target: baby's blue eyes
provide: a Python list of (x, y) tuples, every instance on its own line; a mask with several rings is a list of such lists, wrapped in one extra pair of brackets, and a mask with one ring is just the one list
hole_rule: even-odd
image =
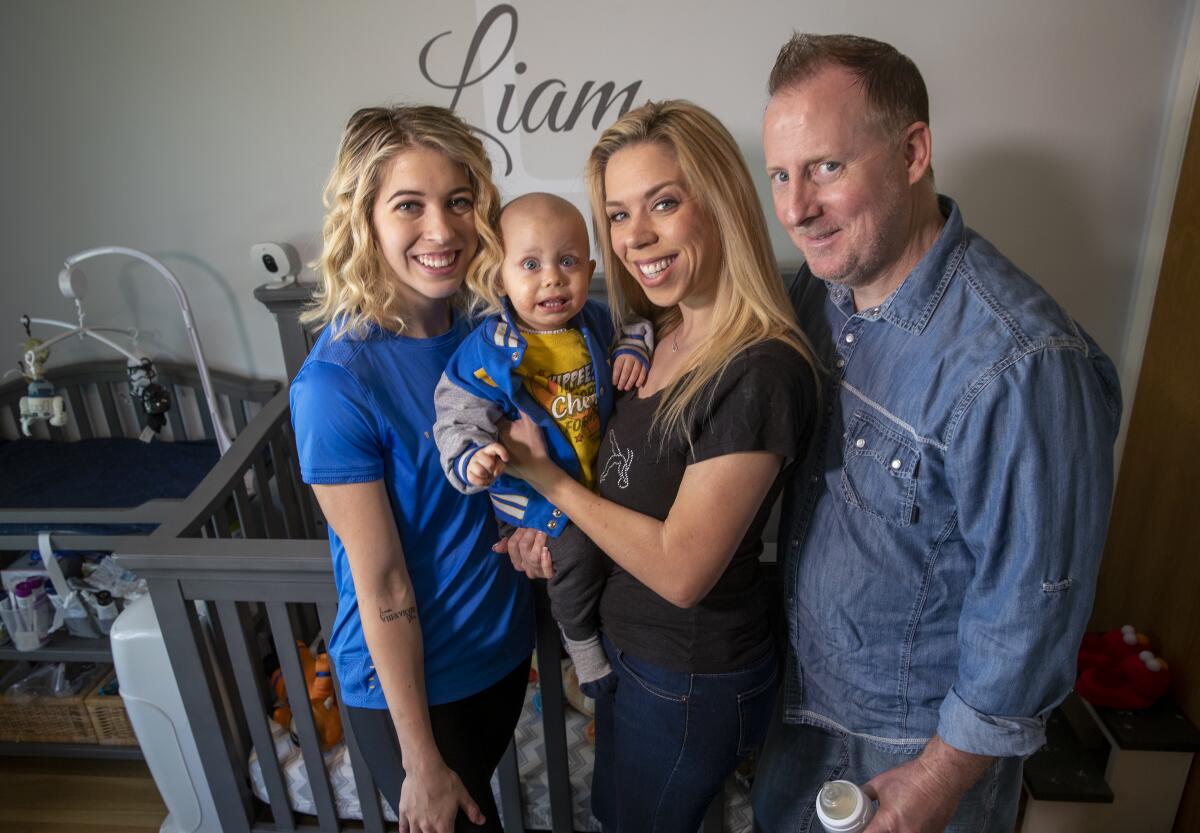
[[(540, 260), (530, 257), (522, 260), (520, 264), (521, 268), (527, 271), (537, 271), (541, 266)], [(572, 268), (578, 265), (580, 261), (576, 256), (566, 255), (559, 259), (558, 264), (564, 268)]]

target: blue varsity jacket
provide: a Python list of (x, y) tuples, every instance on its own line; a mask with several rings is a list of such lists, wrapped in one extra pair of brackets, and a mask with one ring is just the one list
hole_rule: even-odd
[[(436, 420), (434, 432), (445, 474), (454, 486), (468, 495), (483, 490), (467, 482), (466, 473), (470, 459), (479, 448), (497, 440), (497, 424), (504, 419), (516, 419), (522, 410), (544, 429), (550, 458), (577, 480), (582, 472), (575, 451), (552, 417), (528, 394), (516, 370), (524, 359), (527, 342), (514, 322), (507, 304), (503, 315), (489, 315), (466, 337), (449, 362), (435, 393)], [(568, 325), (581, 331), (592, 361), (602, 432), (613, 407), (610, 355), (631, 354), (648, 367), (653, 340), (649, 323), (639, 322), (625, 328), (614, 346), (614, 331), (607, 306), (590, 299)], [(570, 520), (524, 481), (504, 473), (487, 489), (498, 518), (516, 526), (539, 529), (557, 538)], [(494, 385), (476, 375), (481, 369)]]

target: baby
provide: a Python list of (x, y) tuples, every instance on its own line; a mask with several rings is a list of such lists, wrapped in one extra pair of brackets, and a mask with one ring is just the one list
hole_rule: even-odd
[(487, 488), (505, 534), (518, 526), (539, 529), (557, 540), (551, 547), (555, 575), (548, 584), (552, 612), (562, 629), (582, 685), (605, 678), (611, 670), (599, 640), (598, 606), (606, 567), (601, 552), (557, 509), (525, 482), (503, 473), (508, 454), (498, 439), (498, 422), (526, 413), (545, 430), (549, 453), (558, 465), (590, 489), (596, 482), (595, 464), (605, 423), (612, 410), (614, 384), (623, 391), (644, 383), (653, 346), (650, 324), (641, 322), (628, 326), (616, 340), (607, 306), (587, 299), (588, 287), (594, 270), (584, 218), (570, 202), (551, 194), (533, 193), (515, 199), (502, 210), (499, 229), (505, 251), (501, 263), (479, 262), (468, 277), (469, 287), (490, 315), (459, 345), (435, 391), (435, 438), (446, 475), (454, 486), (468, 495)]

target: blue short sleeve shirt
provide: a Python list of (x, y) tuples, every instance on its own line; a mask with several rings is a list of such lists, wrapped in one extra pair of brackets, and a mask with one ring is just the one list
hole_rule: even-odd
[[(460, 319), (447, 333), (431, 339), (413, 339), (374, 328), (360, 337), (350, 335), (334, 340), (327, 329), (320, 337), (291, 385), (290, 400), (303, 481), (310, 484), (335, 485), (383, 480), (388, 493), (420, 612), (427, 696), (431, 705), (455, 701), (479, 692), (503, 677), (532, 651), (533, 607), (529, 581), (489, 548), (499, 537), (486, 495), (464, 496), (454, 489), (443, 475), (433, 437), (433, 392), (451, 355), (471, 328)], [(328, 647), (348, 706), (387, 708), (365, 640), (353, 581), (344, 545), (331, 526), (329, 536), (339, 609)]]

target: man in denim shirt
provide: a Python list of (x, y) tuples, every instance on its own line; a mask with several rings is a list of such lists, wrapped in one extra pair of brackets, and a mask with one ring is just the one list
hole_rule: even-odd
[(933, 189), (927, 93), (916, 66), (892, 47), (862, 37), (797, 35), (782, 50), (771, 76), (763, 139), (776, 212), (805, 258), (792, 300), (827, 372), (820, 427), (786, 497), (779, 552), (790, 648), (780, 718), (772, 728), (755, 786), (755, 817), (765, 831), (821, 830), (812, 810), (821, 782), (842, 777), (860, 784), (880, 803), (868, 833), (911, 831), (1013, 831), (1022, 759), (1043, 744), (1045, 718), (1073, 687), (1076, 652), (1090, 612), (1109, 511), (1120, 398), (1114, 367), (1096, 345), (1039, 286), (966, 225), (956, 205)]

